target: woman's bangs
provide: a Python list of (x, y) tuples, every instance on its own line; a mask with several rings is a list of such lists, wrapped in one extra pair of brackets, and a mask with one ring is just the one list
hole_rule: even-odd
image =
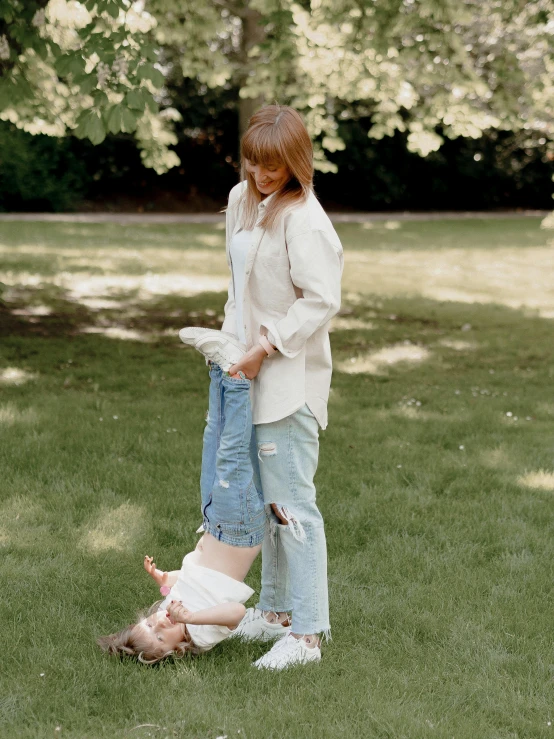
[(278, 138), (272, 132), (271, 128), (267, 127), (256, 129), (247, 132), (243, 139), (242, 146), (242, 157), (253, 164), (267, 167), (272, 166), (281, 166), (286, 165), (285, 157)]

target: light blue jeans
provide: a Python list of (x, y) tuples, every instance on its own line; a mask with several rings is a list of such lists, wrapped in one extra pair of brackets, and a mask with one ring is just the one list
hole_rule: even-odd
[[(262, 578), (259, 608), (265, 611), (281, 612), (292, 611), (292, 632), (298, 634), (330, 634), (327, 574), (327, 553), (323, 520), (316, 503), (316, 491), (313, 480), (317, 469), (319, 446), (319, 428), (315, 418), (306, 405), (292, 415), (273, 423), (255, 425), (259, 465), (253, 460), (254, 477), (258, 472), (268, 514), (266, 533), (262, 548)], [(270, 508), (272, 504), (276, 505), (281, 517), (289, 523), (283, 525)]]
[(202, 466), (200, 483), (201, 489), (203, 524), (204, 530), (226, 544), (243, 547), (252, 547), (261, 543), (265, 533), (266, 516), (261, 488), (254, 479), (253, 457), (257, 465), (255, 433), (252, 421), (249, 380), (232, 378), (217, 365), (211, 363), (210, 370), (209, 408), (203, 440)]

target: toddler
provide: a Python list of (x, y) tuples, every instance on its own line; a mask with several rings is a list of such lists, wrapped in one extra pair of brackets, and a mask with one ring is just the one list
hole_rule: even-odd
[(241, 356), (242, 348), (219, 332), (213, 332), (204, 348), (198, 346), (194, 328), (180, 331), (182, 340), (198, 348), (208, 360), (210, 377), (209, 408), (203, 442), (201, 485), (203, 535), (194, 551), (185, 556), (180, 570), (167, 572), (158, 569), (152, 557), (145, 556), (144, 567), (159, 586), (164, 599), (154, 604), (138, 621), (119, 632), (99, 639), (98, 645), (110, 654), (135, 656), (142, 662), (151, 664), (171, 655), (176, 656), (207, 651), (232, 634), (245, 615), (244, 604), (254, 591), (244, 583), (244, 579), (260, 549), (264, 534), (266, 518), (262, 493), (255, 484), (251, 459), (251, 448), (255, 443), (250, 401), (250, 382), (242, 375), (230, 376), (226, 370)]

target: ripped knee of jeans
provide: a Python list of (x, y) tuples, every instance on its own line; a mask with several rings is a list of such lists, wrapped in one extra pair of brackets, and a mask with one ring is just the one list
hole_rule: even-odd
[(275, 503), (271, 503), (271, 508), (279, 523), (284, 526), (287, 526), (289, 531), (296, 540), (302, 543), (306, 541), (306, 534), (302, 525), (287, 506)]
[(258, 457), (263, 463), (263, 458), (277, 455), (277, 446), (275, 442), (260, 442), (258, 445)]

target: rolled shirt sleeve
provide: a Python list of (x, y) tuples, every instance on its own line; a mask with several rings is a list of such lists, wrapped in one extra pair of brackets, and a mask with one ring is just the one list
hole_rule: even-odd
[(293, 303), (284, 317), (276, 321), (266, 321), (261, 327), (267, 331), (267, 338), (286, 357), (293, 358), (301, 352), (307, 341), (319, 328), (327, 323), (339, 311), (341, 298), (340, 284), (343, 267), (343, 255), (340, 243), (333, 240), (328, 233), (321, 229), (312, 229), (299, 234), (287, 241), (291, 278), (294, 285), (302, 291), (302, 296)]

